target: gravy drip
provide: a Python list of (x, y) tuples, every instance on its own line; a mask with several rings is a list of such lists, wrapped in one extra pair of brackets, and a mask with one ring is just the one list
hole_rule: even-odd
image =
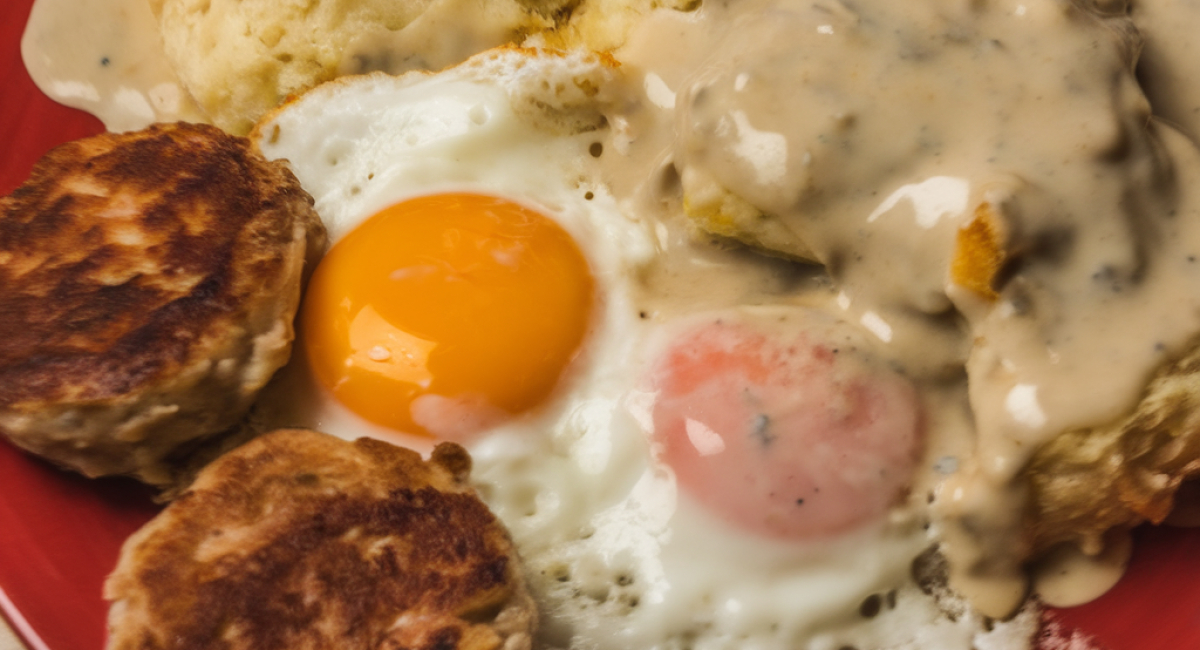
[[(892, 366), (927, 386), (948, 409), (962, 403), (944, 395), (949, 384), (969, 404), (974, 418), (932, 417), (946, 426), (930, 433), (929, 461), (965, 446), (971, 450), (937, 489), (936, 511), (954, 587), (986, 615), (1006, 617), (1021, 603), (1030, 587), (1023, 565), (1030, 551), (1022, 526), (1027, 498), (1021, 471), (1038, 446), (1062, 432), (1105, 424), (1131, 411), (1152, 371), (1177, 354), (1200, 327), (1200, 198), (1200, 160), (1193, 145), (1170, 127), (1150, 121), (1150, 108), (1132, 73), (1141, 39), (1123, 14), (1090, 3), (1049, 0), (935, 0), (915, 4), (878, 0), (750, 0), (707, 3), (694, 14), (659, 13), (643, 23), (617, 57), (623, 62), (634, 98), (611, 117), (617, 156), (607, 159), (614, 193), (635, 196), (634, 207), (669, 224), (691, 191), (717, 187), (749, 202), (797, 243), (778, 252), (814, 259), (826, 268), (834, 308), (875, 335)], [(998, 215), (1004, 263), (991, 298), (948, 280), (957, 235), (983, 205)]]
[[(159, 26), (147, 0), (35, 0), (22, 40), (22, 55), (29, 74), (41, 91), (56, 101), (91, 113), (100, 119), (109, 131), (118, 132), (142, 129), (155, 122), (183, 121), (209, 123), (208, 115), (192, 97), (171, 66), (163, 44)], [(517, 19), (518, 5), (505, 9), (511, 14), (482, 13), (466, 21), (463, 16), (477, 9), (459, 0), (439, 0), (403, 29), (395, 31), (382, 27), (359, 34), (348, 46), (338, 70), (339, 76), (381, 70), (396, 74), (416, 69), (436, 70), (457, 63), (477, 52), (505, 43)]]
[(1200, 41), (1195, 36), (1200, 33), (1200, 0), (1139, 0), (1131, 6), (1131, 18), (1145, 38), (1145, 45), (1139, 58), (1138, 69), (1139, 77), (1156, 114), (1177, 126), (1194, 141), (1200, 142)]
[(22, 55), (29, 74), (42, 92), (60, 103), (86, 111), (98, 117), (109, 131), (120, 132), (141, 129), (155, 122), (185, 121), (208, 123), (206, 118), (184, 88), (167, 62), (156, 21), (146, 0), (36, 0), (21, 42)]

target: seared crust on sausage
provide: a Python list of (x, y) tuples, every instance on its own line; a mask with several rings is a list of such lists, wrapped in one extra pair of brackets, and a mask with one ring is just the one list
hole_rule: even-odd
[(364, 437), (353, 443), (308, 430), (280, 430), (251, 441), (205, 468), (190, 489), (126, 542), (117, 568), (105, 584), (105, 597), (111, 600), (109, 649), (333, 649), (448, 650), (459, 648), (516, 650), (529, 647), (537, 612), (525, 586), (517, 556), (506, 531), (467, 484), (471, 460), (463, 448), (449, 442), (438, 446), (427, 463), (412, 451)]
[(18, 445), (88, 475), (133, 474), (156, 484), (170, 480), (160, 463), (172, 451), (233, 426), (245, 412), (257, 392), (289, 355), (303, 266), (322, 252), (326, 236), (310, 200), (286, 166), (253, 154), (245, 139), (228, 136), (214, 127), (178, 123), (126, 134), (105, 134), (62, 145), (43, 157), (26, 183), (0, 202), (0, 331), (0, 430)]

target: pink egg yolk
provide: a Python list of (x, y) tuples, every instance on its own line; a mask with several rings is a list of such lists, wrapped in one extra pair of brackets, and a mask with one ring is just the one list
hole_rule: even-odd
[(652, 411), (656, 439), (662, 444), (662, 458), (675, 472), (682, 491), (719, 516), (750, 531), (773, 538), (797, 540), (835, 535), (879, 518), (907, 493), (921, 444), (921, 418), (916, 393), (910, 382), (893, 371), (872, 366), (848, 345), (838, 345), (818, 328), (809, 333), (791, 323), (785, 328), (775, 322), (721, 318), (694, 325), (676, 334), (655, 367), (653, 378), (657, 399)]

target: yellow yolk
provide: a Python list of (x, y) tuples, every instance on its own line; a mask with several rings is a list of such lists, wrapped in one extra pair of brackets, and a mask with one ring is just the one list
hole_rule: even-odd
[(333, 246), (312, 276), (302, 314), (303, 343), (314, 375), (342, 404), (369, 421), (400, 431), (452, 438), (468, 436), (538, 404), (548, 396), (583, 339), (593, 301), (593, 282), (586, 261), (573, 239), (554, 221), (530, 209), (500, 198), (467, 194), (444, 194), (417, 198), (396, 204), (370, 217)]

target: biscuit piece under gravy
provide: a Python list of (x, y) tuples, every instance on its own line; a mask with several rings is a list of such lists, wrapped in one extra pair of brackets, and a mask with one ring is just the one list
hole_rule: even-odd
[(232, 133), (245, 134), (261, 116), (286, 98), (339, 76), (377, 70), (396, 74), (415, 69), (438, 70), (490, 48), (524, 40), (524, 36), (552, 26), (555, 16), (567, 12), (578, 0), (381, 0), (280, 2), (276, 0), (150, 0), (150, 6), (158, 20), (167, 57), (181, 81), (213, 123)]
[(214, 127), (179, 123), (126, 134), (104, 134), (59, 146), (37, 163), (28, 182), (0, 201), (0, 370), (0, 431), (17, 445), (87, 475), (131, 474), (156, 485), (172, 480), (164, 459), (236, 424), (268, 379), (289, 357), (304, 265), (315, 260), (325, 246), (325, 232), (308, 196), (284, 164), (267, 161), (251, 151), (246, 140), (226, 135)]
[(427, 463), (414, 451), (366, 438), (351, 442), (308, 430), (280, 430), (264, 435), (225, 455), (203, 470), (189, 490), (126, 542), (117, 567), (106, 583), (104, 596), (112, 602), (108, 649), (199, 648), (449, 650), (456, 648), (520, 650), (530, 647), (537, 611), (523, 581), (522, 570), (507, 532), (467, 484), (471, 461), (465, 450), (452, 442), (438, 445)]

